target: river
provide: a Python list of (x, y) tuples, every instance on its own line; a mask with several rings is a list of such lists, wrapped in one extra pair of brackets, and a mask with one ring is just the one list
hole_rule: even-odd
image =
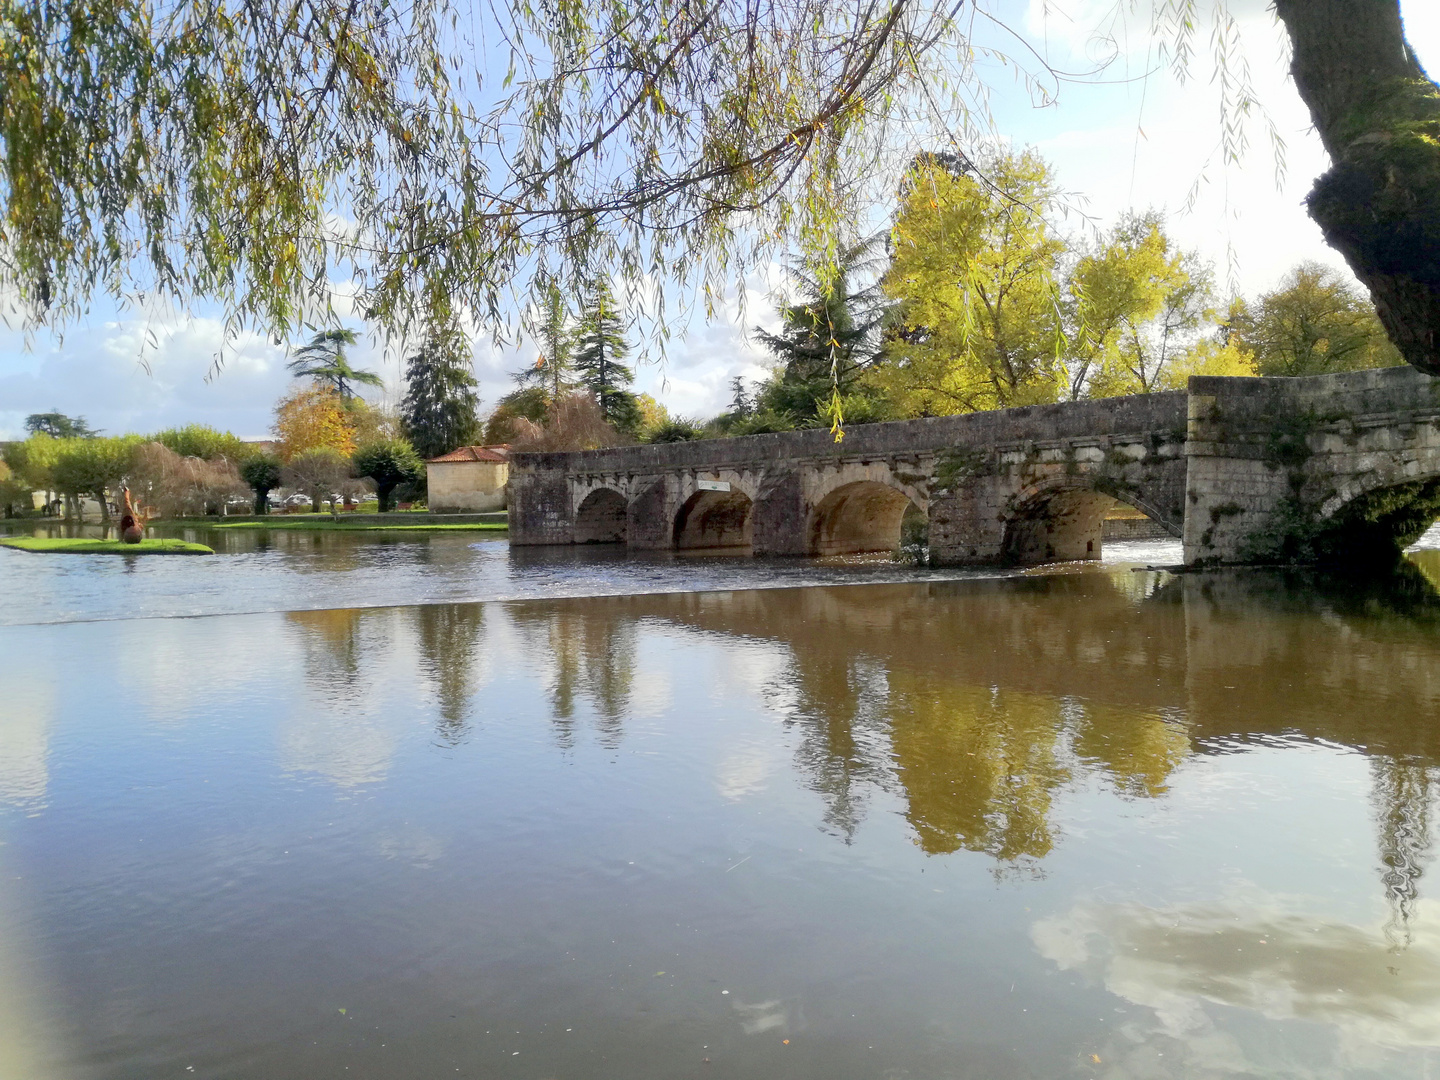
[(1177, 561), (1170, 545), (1112, 546), (1105, 564), (1002, 575), (919, 570), (878, 562), (711, 561), (509, 551), (502, 541), (251, 534), (213, 558), (102, 559), (2, 552), (4, 696), (0, 711), (0, 1078), (250, 1077), (737, 1078), (1425, 1077), (1440, 1072), (1440, 878), (1433, 866), (1440, 759), (1440, 549), (1415, 550), (1399, 574), (1361, 578), (1259, 570), (1179, 574), (1144, 568)]

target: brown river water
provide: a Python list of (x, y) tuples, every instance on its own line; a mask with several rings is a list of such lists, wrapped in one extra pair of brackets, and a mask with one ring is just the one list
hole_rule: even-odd
[[(0, 551), (0, 584), (24, 592), (0, 635), (0, 1080), (184, 1078), (716, 1078), (1159, 1078), (1440, 1076), (1440, 871), (1434, 866), (1440, 777), (1440, 551), (1427, 550), (1392, 575), (1359, 579), (1260, 570), (1174, 575), (1121, 563), (1003, 576), (757, 568), (697, 569), (710, 592), (672, 589), (685, 565), (564, 564), (548, 581), (650, 581), (650, 592), (127, 619), (127, 595), (149, 615), (179, 615), (184, 589), (144, 574), (227, 574), (224, 555), (131, 574)], [(489, 565), (445, 540), (424, 557)], [(92, 595), (111, 613), (94, 622), (64, 615)], [(345, 555), (381, 581), (375, 552), (350, 546)]]

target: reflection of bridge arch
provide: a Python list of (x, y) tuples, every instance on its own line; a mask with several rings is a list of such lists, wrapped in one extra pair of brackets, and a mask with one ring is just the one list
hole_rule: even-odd
[(907, 511), (916, 507), (910, 496), (899, 488), (876, 480), (858, 480), (836, 486), (818, 502), (810, 516), (807, 535), (809, 554), (832, 555), (895, 550), (900, 546), (901, 524)]
[(674, 548), (681, 549), (733, 548), (748, 547), (752, 544), (752, 500), (743, 490), (733, 489), (729, 491), (700, 490), (695, 492), (679, 507), (674, 524)]
[(625, 543), (627, 536), (627, 500), (621, 493), (609, 488), (598, 488), (589, 493), (580, 504), (575, 514), (574, 539), (576, 543)]

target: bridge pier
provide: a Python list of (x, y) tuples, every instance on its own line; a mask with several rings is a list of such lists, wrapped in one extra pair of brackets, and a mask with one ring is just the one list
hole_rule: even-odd
[(1196, 565), (1392, 555), (1440, 514), (1440, 383), (1408, 367), (1302, 379), (1193, 378), (1186, 391), (858, 426), (838, 444), (824, 429), (594, 451), (511, 456), (511, 540), (513, 544), (623, 543), (632, 549), (719, 549), (769, 555), (819, 556), (895, 549), (909, 507), (928, 515), (930, 560), (937, 565), (1019, 565), (1100, 558), (1103, 516), (1119, 500), (1137, 508), (1183, 541), (1185, 562)]

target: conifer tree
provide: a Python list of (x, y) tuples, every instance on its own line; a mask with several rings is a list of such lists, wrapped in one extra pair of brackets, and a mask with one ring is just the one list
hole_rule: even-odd
[(781, 327), (777, 335), (758, 329), (755, 337), (779, 362), (779, 376), (762, 390), (760, 404), (771, 411), (787, 414), (804, 423), (817, 415), (825, 398), (850, 392), (862, 371), (876, 359), (880, 351), (880, 332), (891, 304), (878, 285), (886, 233), (877, 233), (840, 246), (835, 277), (823, 282), (797, 264), (788, 271), (796, 292), (780, 305)]
[(479, 398), (468, 346), (457, 332), (432, 333), (418, 350), (405, 361), (406, 392), (400, 409), (405, 435), (422, 458), (434, 458), (479, 440), (482, 429), (477, 413)]
[(558, 285), (553, 282), (545, 289), (539, 324), (536, 328), (536, 338), (541, 350), (536, 364), (517, 373), (513, 377), (522, 390), (537, 387), (542, 388), (548, 405), (558, 401), (574, 385), (572, 355), (574, 348), (566, 303)]
[(640, 420), (639, 408), (634, 394), (626, 388), (633, 382), (633, 371), (621, 362), (628, 352), (625, 329), (608, 285), (602, 281), (596, 285), (587, 299), (575, 339), (572, 364), (580, 383), (594, 395), (606, 420), (620, 431), (633, 433)]
[(353, 383), (383, 389), (383, 379), (377, 374), (368, 370), (351, 368), (345, 353), (346, 346), (357, 344), (358, 336), (353, 330), (343, 328), (317, 332), (309, 343), (296, 351), (295, 358), (288, 363), (288, 367), (297, 377), (310, 376), (319, 384), (333, 388), (345, 406), (349, 407), (355, 395)]

